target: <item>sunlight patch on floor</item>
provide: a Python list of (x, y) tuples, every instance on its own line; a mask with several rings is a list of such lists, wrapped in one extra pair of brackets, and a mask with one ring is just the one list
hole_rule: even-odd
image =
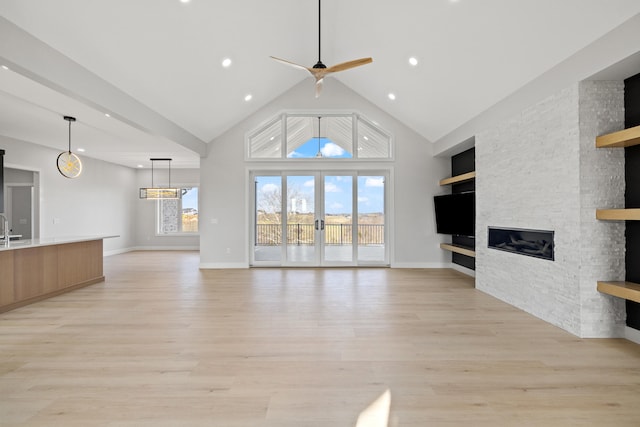
[(390, 390), (387, 390), (364, 410), (360, 413), (355, 427), (388, 427), (389, 414), (391, 395)]

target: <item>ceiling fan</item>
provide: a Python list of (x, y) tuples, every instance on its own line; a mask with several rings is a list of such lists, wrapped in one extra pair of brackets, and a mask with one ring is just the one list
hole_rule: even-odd
[(345, 62), (329, 67), (322, 63), (321, 58), (321, 0), (318, 0), (318, 62), (311, 68), (300, 65), (286, 60), (271, 56), (271, 58), (282, 63), (301, 69), (306, 70), (312, 74), (316, 81), (316, 92), (315, 90), (316, 99), (320, 95), (322, 88), (324, 77), (328, 74), (346, 70), (373, 62), (372, 58), (363, 58)]

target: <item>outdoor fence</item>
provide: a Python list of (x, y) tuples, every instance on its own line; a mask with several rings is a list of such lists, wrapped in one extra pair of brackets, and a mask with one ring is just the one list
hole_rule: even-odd
[[(289, 245), (313, 245), (315, 236), (315, 224), (299, 224), (287, 224), (287, 236), (286, 243)], [(352, 244), (353, 228), (353, 224), (325, 224), (325, 244), (330, 245), (348, 245)], [(256, 245), (261, 246), (278, 246), (282, 244), (282, 224), (256, 224)], [(380, 224), (360, 224), (357, 226), (358, 240), (358, 245), (384, 245), (384, 225)]]

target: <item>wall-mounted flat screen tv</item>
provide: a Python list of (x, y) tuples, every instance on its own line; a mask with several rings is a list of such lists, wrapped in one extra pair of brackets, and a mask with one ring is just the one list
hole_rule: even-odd
[(437, 233), (464, 236), (475, 236), (475, 192), (466, 192), (446, 195), (434, 196), (435, 214)]

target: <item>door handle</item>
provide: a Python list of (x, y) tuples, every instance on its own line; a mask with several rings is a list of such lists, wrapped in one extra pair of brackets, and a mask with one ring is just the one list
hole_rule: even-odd
[(325, 221), (323, 220), (321, 220), (321, 228), (319, 229), (324, 230), (325, 228)]
[(315, 220), (315, 230), (318, 230), (318, 220)]

